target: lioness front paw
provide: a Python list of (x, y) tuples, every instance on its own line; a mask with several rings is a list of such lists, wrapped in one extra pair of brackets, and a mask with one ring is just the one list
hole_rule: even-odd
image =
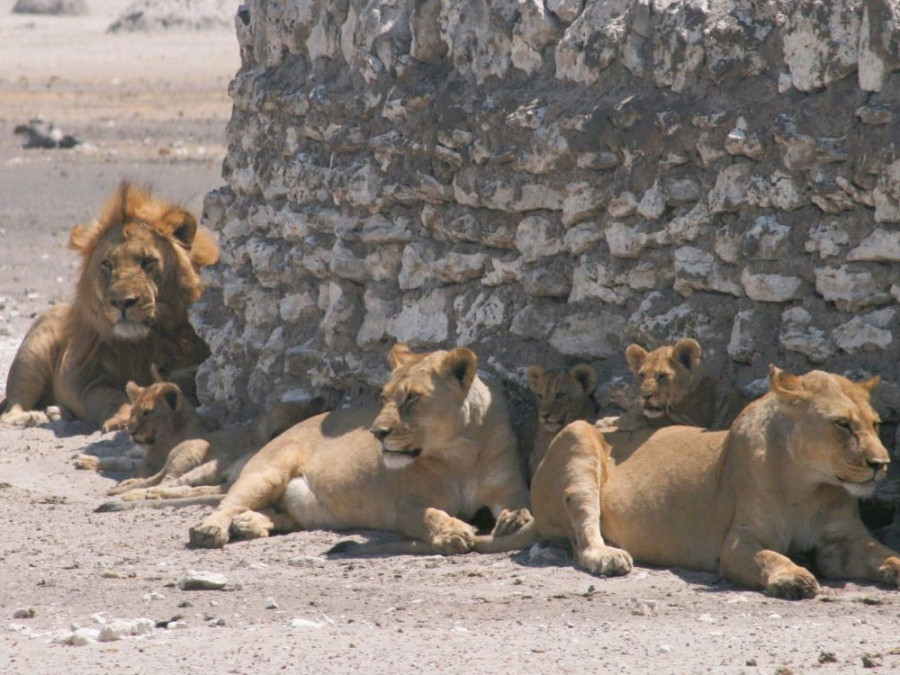
[(448, 555), (459, 554), (468, 552), (474, 547), (476, 532), (475, 528), (461, 521), (456, 521), (439, 532), (433, 538), (431, 544), (435, 551), (443, 555)]
[(892, 586), (900, 586), (900, 558), (896, 557), (888, 557), (879, 568), (879, 573), (883, 582)]
[(80, 454), (74, 458), (74, 465), (77, 470), (99, 471), (101, 466), (101, 460), (99, 456)]
[(814, 598), (819, 592), (820, 588), (814, 575), (804, 568), (798, 568), (793, 571), (775, 574), (768, 582), (766, 592), (773, 597), (792, 600)]
[(124, 501), (142, 501), (150, 498), (145, 488), (135, 488), (121, 493), (121, 499)]
[(227, 526), (223, 526), (213, 515), (200, 523), (190, 528), (189, 535), (189, 546), (196, 548), (223, 548), (229, 539), (229, 531)]
[(129, 478), (120, 482), (115, 486), (109, 489), (106, 494), (109, 496), (113, 496), (125, 493), (134, 488), (131, 487), (142, 481), (142, 479), (136, 478)]
[(504, 509), (498, 517), (492, 532), (493, 537), (500, 537), (509, 535), (518, 531), (533, 521), (533, 517), (528, 508), (521, 508), (519, 509)]
[(586, 549), (577, 555), (578, 565), (594, 575), (607, 576), (616, 576), (628, 574), (632, 570), (633, 562), (631, 555), (626, 550), (607, 546)]
[(231, 534), (238, 538), (247, 539), (251, 539), (267, 537), (274, 528), (274, 524), (271, 518), (261, 513), (253, 511), (247, 511), (235, 517), (231, 525)]

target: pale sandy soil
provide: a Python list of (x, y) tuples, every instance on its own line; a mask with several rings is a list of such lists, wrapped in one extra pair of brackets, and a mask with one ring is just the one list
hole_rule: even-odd
[[(464, 672), (468, 673), (739, 672), (863, 672), (868, 664), (883, 672), (900, 669), (900, 593), (872, 585), (828, 584), (821, 599), (792, 603), (737, 589), (712, 575), (639, 567), (627, 578), (597, 579), (574, 569), (569, 560), (531, 561), (528, 554), (331, 561), (321, 554), (342, 537), (328, 532), (304, 533), (230, 545), (220, 552), (187, 549), (187, 529), (206, 509), (93, 514), (114, 478), (73, 470), (70, 459), (76, 452), (116, 453), (128, 446), (125, 437), (93, 433), (75, 423), (40, 429), (0, 428), (0, 673), (199, 673)], [(199, 210), (204, 192), (220, 185), (225, 125), (231, 110), (226, 85), (239, 64), (232, 33), (110, 36), (102, 32), (126, 2), (90, 0), (92, 17), (58, 19), (10, 15), (11, 0), (0, 2), (0, 381), (34, 314), (68, 296), (77, 260), (64, 246), (71, 225), (92, 218), (106, 194), (123, 178), (153, 182), (161, 193)], [(79, 150), (23, 150), (12, 129), (38, 113), (90, 144)], [(144, 617), (159, 625), (147, 635), (78, 646), (60, 644), (77, 625), (91, 630), (117, 619), (130, 621)], [(181, 591), (176, 585), (188, 569), (222, 573), (229, 581), (225, 591)]]

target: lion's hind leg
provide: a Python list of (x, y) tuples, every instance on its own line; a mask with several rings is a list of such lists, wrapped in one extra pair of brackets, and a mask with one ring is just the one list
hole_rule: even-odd
[(53, 308), (37, 319), (26, 335), (11, 364), (6, 383), (6, 399), (0, 407), (0, 423), (26, 427), (36, 426), (60, 419), (58, 411), (56, 415), (40, 410), (35, 410), (39, 403), (52, 403), (53, 369), (61, 342), (61, 327), (67, 306), (60, 305)]

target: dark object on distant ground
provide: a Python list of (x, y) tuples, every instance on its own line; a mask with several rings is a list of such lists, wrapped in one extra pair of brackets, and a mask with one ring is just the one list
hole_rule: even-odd
[(67, 149), (80, 145), (81, 141), (69, 134), (65, 134), (51, 123), (36, 118), (29, 121), (29, 125), (17, 125), (13, 133), (27, 137), (22, 148), (42, 148), (47, 149), (60, 148)]
[(83, 0), (18, 0), (12, 9), (12, 13), (23, 14), (35, 14), (59, 16), (79, 16), (89, 14), (87, 3)]
[(235, 4), (227, 0), (136, 0), (127, 6), (120, 16), (106, 30), (111, 33), (124, 32), (163, 32), (171, 30), (197, 31), (233, 27), (235, 10)]

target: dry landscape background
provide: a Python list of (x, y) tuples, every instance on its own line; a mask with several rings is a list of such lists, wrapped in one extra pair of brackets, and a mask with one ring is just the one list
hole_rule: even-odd
[[(36, 429), (0, 428), (0, 616), (0, 670), (5, 673), (200, 672), (441, 672), (849, 672), (900, 669), (900, 595), (874, 585), (828, 584), (818, 600), (791, 603), (736, 588), (713, 575), (639, 567), (622, 579), (597, 579), (574, 569), (561, 551), (547, 550), (508, 555), (350, 560), (322, 556), (342, 535), (316, 531), (234, 544), (221, 551), (186, 549), (188, 527), (202, 516), (203, 507), (94, 514), (115, 477), (74, 471), (71, 459), (76, 452), (117, 453), (129, 445), (123, 435), (101, 435), (72, 422)], [(11, 14), (12, 0), (0, 0), (0, 380), (35, 314), (67, 298), (78, 267), (75, 255), (64, 248), (70, 226), (93, 218), (107, 194), (124, 178), (151, 183), (160, 193), (200, 211), (205, 192), (220, 185), (225, 129), (230, 113), (227, 84), (239, 65), (235, 38), (230, 30), (189, 33), (108, 35), (105, 29), (127, 4), (124, 0), (90, 0), (90, 16), (59, 18)], [(38, 115), (84, 142), (73, 150), (26, 150), (13, 128)], [(190, 569), (223, 575), (223, 590), (187, 591), (178, 585)]]

